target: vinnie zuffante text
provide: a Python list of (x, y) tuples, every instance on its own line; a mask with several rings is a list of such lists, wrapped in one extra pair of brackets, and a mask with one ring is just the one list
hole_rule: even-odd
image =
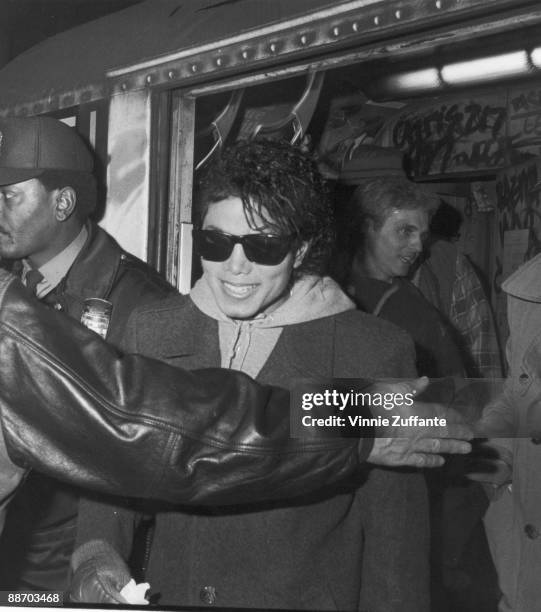
[[(345, 392), (334, 389), (326, 389), (319, 392), (306, 392), (301, 395), (301, 409), (307, 413), (302, 414), (301, 421), (303, 427), (352, 427), (356, 428), (379, 427), (423, 427), (434, 426), (445, 427), (447, 423), (446, 419), (441, 417), (421, 417), (417, 415), (391, 414), (387, 415), (367, 416), (354, 413), (360, 409), (383, 409), (389, 412), (396, 408), (414, 406), (414, 395), (410, 393), (391, 393), (357, 392), (352, 390)], [(316, 412), (317, 416), (311, 413), (312, 411)], [(349, 414), (339, 414), (345, 411)]]

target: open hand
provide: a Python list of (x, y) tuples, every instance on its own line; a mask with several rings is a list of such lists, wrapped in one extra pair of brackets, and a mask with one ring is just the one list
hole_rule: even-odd
[[(397, 467), (404, 466), (423, 468), (440, 467), (444, 462), (443, 454), (467, 454), (472, 450), (469, 442), (473, 437), (473, 432), (457, 412), (440, 404), (414, 401), (412, 405), (396, 405), (392, 409), (379, 411), (373, 416), (381, 416), (389, 421), (389, 426), (376, 427), (374, 445), (367, 460), (374, 464)], [(369, 389), (373, 393), (393, 393), (403, 396), (409, 393), (415, 396), (425, 390), (429, 383), (428, 378), (424, 377), (412, 381), (390, 382), (377, 382)]]

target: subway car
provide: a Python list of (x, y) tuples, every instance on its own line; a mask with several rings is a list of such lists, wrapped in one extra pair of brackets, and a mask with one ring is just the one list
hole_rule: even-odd
[[(105, 186), (100, 222), (127, 249), (152, 264), (183, 292), (190, 290), (192, 262), (191, 205), (194, 170), (225, 143), (259, 134), (307, 141), (335, 179), (361, 143), (400, 149), (412, 180), (425, 183), (460, 210), (464, 217), (459, 244), (486, 276), (500, 320), (499, 283), (516, 262), (517, 249), (533, 253), (540, 233), (538, 173), (541, 128), (540, 49), (541, 7), (533, 0), (362, 0), (346, 2), (315, 0), (198, 1), (150, 0), (52, 37), (22, 54), (0, 70), (0, 116), (52, 115), (74, 125), (95, 146)], [(530, 229), (528, 242), (504, 249), (509, 230)]]
[(52, 37), (21, 54), (0, 70), (0, 117), (51, 115), (76, 128), (94, 148), (103, 196), (98, 213), (100, 223), (127, 250), (153, 265), (182, 293), (189, 292), (194, 274), (192, 239), (192, 202), (194, 177), (219, 148), (236, 141), (261, 136), (286, 139), (312, 152), (324, 174), (333, 184), (351, 186), (361, 179), (368, 162), (362, 155), (368, 145), (401, 151), (408, 176), (440, 197), (461, 215), (462, 225), (451, 237), (475, 265), (486, 285), (503, 343), (507, 335), (505, 301), (500, 284), (515, 268), (541, 250), (541, 4), (536, 0), (189, 0), (149, 0)]

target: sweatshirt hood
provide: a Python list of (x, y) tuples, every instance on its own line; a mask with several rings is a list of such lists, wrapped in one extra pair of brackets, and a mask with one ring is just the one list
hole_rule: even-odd
[(220, 310), (204, 275), (195, 285), (190, 296), (195, 305), (206, 315), (218, 321), (218, 326), (221, 366), (242, 371), (255, 378), (267, 361), (278, 341), (285, 326), (292, 325), (332, 315), (355, 308), (353, 303), (333, 280), (327, 277), (306, 276), (295, 282), (286, 299), (274, 310), (269, 313), (262, 313), (249, 320), (235, 320), (228, 317)]
[(219, 308), (204, 274), (196, 283), (190, 294), (191, 299), (202, 312), (213, 319), (235, 325), (247, 323), (254, 327), (267, 328), (282, 327), (317, 319), (354, 309), (355, 305), (334, 280), (329, 277), (305, 276), (295, 282), (286, 300), (270, 313), (261, 313), (251, 320), (234, 320), (223, 313)]

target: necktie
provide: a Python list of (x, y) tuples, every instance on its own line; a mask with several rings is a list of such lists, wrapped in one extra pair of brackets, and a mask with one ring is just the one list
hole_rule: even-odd
[(44, 277), (37, 269), (30, 268), (27, 273), (25, 279), (26, 286), (29, 292), (36, 296), (36, 291), (38, 284), (42, 281)]

